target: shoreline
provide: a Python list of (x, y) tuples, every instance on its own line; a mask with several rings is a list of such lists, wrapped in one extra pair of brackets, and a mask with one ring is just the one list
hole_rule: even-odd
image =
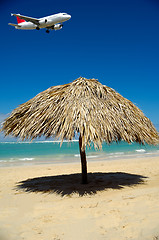
[[(18, 143), (0, 143), (0, 167), (4, 167), (18, 165), (25, 166), (23, 165), (52, 164), (58, 164), (69, 163), (80, 162), (79, 145), (77, 140), (69, 143), (65, 141), (60, 148), (59, 143), (55, 142), (54, 143), (49, 141), (45, 142), (28, 143), (24, 142)], [(159, 145), (155, 146), (147, 146), (149, 145), (142, 146), (136, 143), (128, 144), (124, 142), (120, 142), (119, 144), (114, 143), (109, 146), (109, 145), (103, 143), (102, 150), (98, 150), (94, 149), (94, 147), (86, 149), (86, 156), (88, 162), (92, 162), (100, 160), (106, 161), (118, 159), (135, 158), (150, 157), (159, 156)]]
[[(145, 163), (151, 166), (152, 162), (158, 162), (159, 164), (159, 156), (153, 156), (155, 157), (127, 158), (124, 159), (120, 158), (121, 159), (107, 160), (99, 159), (95, 161), (87, 161), (87, 171), (88, 175), (90, 173), (97, 172), (97, 171), (101, 172), (104, 170), (101, 168), (106, 166), (108, 167), (107, 171), (105, 171), (109, 173), (109, 169), (113, 166), (113, 172), (117, 170), (119, 168), (124, 166), (124, 169), (128, 169), (128, 165), (141, 165), (139, 169), (141, 169), (141, 175), (143, 171), (141, 166)], [(17, 168), (17, 170), (31, 171), (34, 169), (42, 170), (42, 171), (46, 169), (54, 169), (52, 174), (58, 175), (59, 171), (60, 173), (64, 172), (64, 175), (67, 171), (67, 174), (71, 174), (75, 173), (71, 170), (76, 168), (76, 173), (82, 174), (81, 173), (81, 162), (80, 160), (76, 162), (58, 163), (44, 163), (46, 162), (29, 165), (16, 165), (10, 166), (0, 167), (0, 173), (10, 170), (15, 172)], [(139, 170), (132, 172), (135, 173), (140, 174), (140, 170)], [(58, 170), (56, 174), (56, 169), (58, 169)], [(70, 168), (70, 173), (69, 171)]]
[[(34, 158), (23, 158), (20, 160), (8, 160), (8, 159), (0, 161), (0, 168), (15, 167), (21, 166), (22, 167), (28, 166), (49, 165), (63, 165), (72, 164), (76, 163), (77, 165), (81, 160), (80, 161), (80, 156), (78, 153), (78, 155), (71, 157), (66, 156), (66, 158), (62, 157), (62, 156), (58, 159), (59, 158), (52, 159), (55, 157), (53, 156), (46, 156), (39, 158), (40, 157)], [(157, 152), (150, 152), (148, 153), (137, 153), (126, 155), (128, 154), (122, 154), (116, 155), (118, 154), (106, 155), (102, 154), (96, 155), (88, 155), (86, 156), (87, 162), (93, 162), (97, 163), (100, 161), (102, 162), (126, 160), (128, 159), (132, 159), (136, 158), (137, 159), (150, 158), (154, 158), (159, 157), (159, 153)]]

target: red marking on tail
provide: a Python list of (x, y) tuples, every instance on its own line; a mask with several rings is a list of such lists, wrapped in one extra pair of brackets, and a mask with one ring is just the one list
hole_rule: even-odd
[(17, 16), (16, 15), (18, 24), (26, 21), (22, 19), (21, 19)]

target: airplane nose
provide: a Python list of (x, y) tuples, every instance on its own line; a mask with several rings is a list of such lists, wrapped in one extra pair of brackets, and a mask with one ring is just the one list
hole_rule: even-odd
[(71, 17), (72, 16), (68, 14), (68, 18), (70, 19)]

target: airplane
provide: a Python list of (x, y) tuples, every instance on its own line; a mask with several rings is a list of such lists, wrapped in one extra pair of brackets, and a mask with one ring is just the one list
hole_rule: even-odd
[(18, 24), (11, 23), (7, 24), (13, 26), (17, 29), (31, 30), (35, 29), (39, 30), (42, 28), (46, 28), (46, 33), (47, 33), (51, 32), (48, 30), (58, 30), (62, 29), (63, 25), (62, 23), (70, 19), (71, 17), (72, 16), (66, 13), (59, 13), (44, 17), (40, 18), (34, 18), (26, 16), (21, 15), (19, 14), (15, 14), (11, 13), (11, 16), (16, 16), (17, 18), (17, 22)]

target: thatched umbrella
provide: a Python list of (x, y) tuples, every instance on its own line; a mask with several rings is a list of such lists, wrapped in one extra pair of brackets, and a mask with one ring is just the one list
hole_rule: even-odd
[(52, 137), (60, 138), (62, 143), (64, 139), (71, 140), (74, 138), (75, 134), (79, 134), (79, 144), (82, 167), (82, 182), (87, 183), (87, 169), (85, 149), (92, 141), (95, 147), (102, 148), (102, 142), (104, 141), (109, 144), (114, 141), (118, 141), (123, 140), (129, 143), (133, 142), (137, 142), (141, 144), (157, 144), (159, 139), (158, 133), (149, 119), (145, 117), (141, 110), (130, 101), (123, 97), (113, 89), (103, 85), (95, 79), (87, 79), (81, 77), (68, 84), (58, 86), (54, 86), (40, 93), (32, 99), (16, 108), (6, 120), (4, 121), (2, 129), (6, 136), (10, 134), (23, 140), (32, 139), (43, 136), (47, 138)]

